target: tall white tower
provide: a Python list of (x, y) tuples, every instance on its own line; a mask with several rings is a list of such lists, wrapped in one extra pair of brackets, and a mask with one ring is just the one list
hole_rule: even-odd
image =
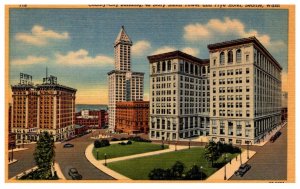
[(109, 114), (109, 130), (113, 132), (115, 128), (116, 110), (116, 103), (120, 101), (143, 101), (143, 91), (144, 73), (138, 72), (131, 72), (131, 47), (133, 43), (126, 33), (123, 25), (115, 41), (114, 46), (115, 66), (115, 70), (108, 72), (109, 96), (108, 112)]

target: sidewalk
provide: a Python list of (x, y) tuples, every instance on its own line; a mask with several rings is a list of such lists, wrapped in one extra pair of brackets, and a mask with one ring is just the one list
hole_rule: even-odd
[[(13, 153), (14, 152), (23, 151), (23, 150), (27, 150), (29, 148), (17, 148), (13, 149)], [(9, 151), (7, 152), (12, 152), (12, 151), (12, 150), (7, 150)]]
[[(241, 155), (241, 159), (240, 156), (239, 154), (236, 160), (234, 157), (231, 161), (231, 165), (230, 163), (228, 163), (216, 172), (205, 180), (205, 181), (212, 182), (224, 182), (224, 180), (228, 180), (234, 173), (238, 169), (241, 164), (241, 160), (242, 158), (242, 164), (246, 163), (250, 158), (254, 156), (256, 152), (254, 151), (250, 151), (249, 149), (249, 159), (247, 159), (247, 150), (244, 150), (244, 151)], [(226, 179), (224, 178), (225, 174), (225, 167), (226, 165)]]
[[(93, 155), (92, 152), (93, 148), (93, 144), (90, 144), (86, 149), (85, 154), (87, 159), (96, 167), (105, 173), (118, 180), (131, 180), (131, 179), (114, 171), (110, 169), (106, 166), (104, 165), (105, 161), (105, 160), (96, 160)], [(164, 150), (160, 150), (156, 151), (133, 155), (115, 158), (109, 159), (106, 160), (107, 164), (108, 163), (125, 160), (141, 157), (149, 156), (154, 155), (170, 152), (175, 151), (175, 145), (169, 145), (169, 148)], [(177, 145), (177, 150), (187, 149), (189, 147), (187, 146), (181, 146)]]
[(284, 123), (280, 126), (279, 126), (275, 129), (269, 134), (264, 138), (263, 142), (261, 142), (258, 144), (252, 144), (255, 146), (261, 146), (265, 145), (276, 132), (280, 130), (285, 126), (287, 125), (287, 122)]

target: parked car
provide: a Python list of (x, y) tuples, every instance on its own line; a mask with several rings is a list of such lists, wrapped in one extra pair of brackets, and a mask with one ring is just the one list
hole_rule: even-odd
[(70, 177), (74, 180), (81, 180), (82, 179), (82, 175), (79, 174), (76, 168), (70, 168), (68, 173)]
[(273, 142), (271, 143), (275, 142), (275, 140), (282, 134), (280, 133), (282, 132), (278, 131), (270, 138), (270, 142)]
[(65, 143), (63, 147), (66, 148), (70, 148), (74, 147), (74, 145), (70, 143), (66, 143), (66, 145)]
[(237, 171), (236, 170), (234, 174), (237, 176), (243, 177), (243, 175), (252, 167), (250, 165), (245, 163), (246, 164), (242, 164)]

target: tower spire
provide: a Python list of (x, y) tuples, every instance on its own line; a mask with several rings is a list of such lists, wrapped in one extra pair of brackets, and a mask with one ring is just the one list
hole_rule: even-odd
[(122, 43), (126, 43), (130, 45), (132, 45), (132, 42), (130, 38), (127, 34), (125, 30), (124, 24), (123, 26), (122, 24), (121, 29), (115, 41), (115, 46), (122, 42)]

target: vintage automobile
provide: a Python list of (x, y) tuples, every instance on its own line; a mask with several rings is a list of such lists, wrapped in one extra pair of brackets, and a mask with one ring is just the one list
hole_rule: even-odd
[(242, 164), (237, 171), (236, 170), (234, 174), (237, 176), (243, 177), (243, 175), (252, 167), (250, 165), (245, 163), (246, 164)]
[(67, 143), (62, 146), (65, 148), (70, 148), (74, 147), (74, 145), (69, 143)]
[(74, 180), (81, 180), (82, 179), (82, 175), (79, 174), (76, 168), (70, 168), (68, 173), (70, 177)]

